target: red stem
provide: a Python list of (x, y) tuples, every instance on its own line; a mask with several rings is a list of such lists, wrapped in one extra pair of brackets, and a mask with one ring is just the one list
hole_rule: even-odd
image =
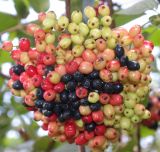
[(70, 10), (71, 12), (70, 4), (70, 0), (65, 0), (66, 8), (66, 16), (70, 19), (68, 20), (72, 19), (70, 17)]

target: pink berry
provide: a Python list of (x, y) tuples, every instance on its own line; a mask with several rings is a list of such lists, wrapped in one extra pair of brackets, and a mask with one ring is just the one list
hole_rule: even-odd
[(19, 42), (19, 47), (21, 51), (29, 51), (30, 47), (30, 43), (29, 39), (25, 38), (21, 38)]
[(122, 104), (123, 102), (123, 97), (119, 94), (115, 94), (111, 95), (111, 98), (109, 102), (112, 106), (118, 106)]
[(31, 60), (37, 60), (40, 55), (40, 53), (35, 49), (31, 49), (28, 51), (28, 55)]
[(75, 61), (79, 66), (80, 64), (83, 60), (83, 58), (79, 57), (78, 57), (74, 59), (74, 63)]
[(109, 61), (106, 66), (106, 68), (112, 72), (117, 72), (119, 70), (120, 66), (120, 62), (117, 60), (111, 60), (113, 61)]
[(7, 41), (3, 42), (2, 46), (2, 50), (10, 52), (11, 50), (12, 52), (13, 46), (13, 45), (11, 41)]
[(108, 104), (110, 99), (110, 96), (106, 93), (102, 93), (101, 92), (100, 97), (99, 99), (100, 103), (104, 104)]
[(38, 19), (41, 23), (46, 17), (46, 13), (44, 12), (40, 12), (38, 15)]
[(40, 86), (43, 79), (42, 76), (35, 74), (37, 75), (35, 75), (31, 78), (32, 80), (32, 82), (35, 87), (39, 87)]
[(18, 61), (20, 60), (21, 50), (14, 50), (11, 52), (11, 56), (13, 60)]
[(57, 83), (59, 84), (54, 85), (53, 89), (58, 93), (62, 92), (65, 88), (65, 84), (62, 82)]
[(45, 90), (53, 89), (53, 85), (47, 80), (46, 79), (42, 81), (41, 84), (42, 89)]
[(81, 98), (85, 98), (88, 94), (88, 90), (86, 88), (82, 87), (78, 87), (76, 88), (76, 92), (77, 98), (78, 96), (81, 100)]
[(79, 67), (79, 71), (84, 74), (88, 74), (92, 72), (93, 71), (93, 67), (92, 63), (85, 61), (81, 62), (81, 63)]
[(77, 62), (73, 61), (70, 62), (66, 64), (66, 69), (67, 73), (71, 74), (75, 73), (78, 69), (79, 65), (78, 66)]
[(96, 55), (92, 52), (94, 51), (92, 51), (88, 49), (86, 50), (82, 53), (82, 56), (83, 60), (93, 63), (96, 59)]
[(107, 82), (111, 82), (112, 80), (112, 74), (109, 70), (105, 69), (104, 69), (100, 71), (100, 77), (103, 81)]
[(62, 76), (66, 74), (66, 69), (64, 65), (59, 64), (59, 66), (58, 64), (55, 68), (55, 71), (61, 75)]
[(34, 38), (39, 41), (40, 41), (44, 40), (45, 36), (45, 31), (41, 29), (37, 29), (34, 33)]
[(38, 64), (37, 67), (37, 73), (40, 75), (44, 75), (45, 73), (45, 67), (47, 67), (43, 64)]
[(46, 90), (43, 95), (43, 98), (46, 99), (44, 100), (49, 102), (54, 100), (56, 96), (56, 92), (54, 90), (50, 89), (48, 90)]
[(103, 122), (104, 118), (104, 115), (102, 111), (100, 110), (98, 111), (96, 111), (92, 112), (92, 117), (93, 121), (97, 123), (98, 122)]
[(50, 54), (45, 54), (47, 55), (44, 55), (43, 59), (43, 63), (46, 65), (51, 65), (55, 63), (56, 59), (54, 55)]
[(133, 38), (140, 33), (141, 33), (141, 29), (140, 25), (136, 25), (132, 27), (129, 31), (129, 36)]
[(28, 66), (27, 67), (26, 72), (28, 76), (32, 77), (33, 76), (36, 74), (37, 74), (37, 68), (35, 66), (31, 65), (30, 65)]

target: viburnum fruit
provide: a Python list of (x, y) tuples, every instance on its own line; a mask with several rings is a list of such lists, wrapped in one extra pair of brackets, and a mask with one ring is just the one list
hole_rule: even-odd
[(11, 53), (11, 57), (15, 61), (15, 65), (9, 71), (11, 78), (8, 82), (8, 86), (13, 94), (24, 99), (22, 104), (29, 110), (34, 112), (34, 120), (42, 122), (42, 128), (48, 132), (48, 136), (58, 141), (63, 142), (74, 143), (78, 145), (88, 145), (93, 152), (102, 152), (109, 144), (120, 140), (121, 130), (130, 131), (134, 128), (135, 124), (139, 123), (145, 119), (150, 118), (148, 123), (152, 124), (153, 120), (159, 120), (157, 114), (151, 113), (142, 104), (149, 92), (149, 85), (151, 82), (151, 77), (149, 76), (151, 69), (151, 64), (154, 60), (152, 53), (154, 47), (152, 42), (144, 39), (140, 25), (133, 26), (129, 31), (123, 28), (119, 28), (111, 29), (112, 19), (110, 15), (110, 11), (108, 6), (102, 2), (94, 7), (88, 6), (84, 9), (84, 13), (88, 20), (83, 22), (83, 13), (77, 10), (72, 12), (71, 21), (64, 15), (58, 19), (53, 11), (46, 12), (42, 12), (38, 15), (38, 19), (42, 26), (31, 24), (27, 27), (27, 32), (33, 37), (35, 46), (32, 46), (28, 38), (21, 38), (18, 47), (13, 47), (13, 43), (9, 41), (2, 43), (2, 49)]

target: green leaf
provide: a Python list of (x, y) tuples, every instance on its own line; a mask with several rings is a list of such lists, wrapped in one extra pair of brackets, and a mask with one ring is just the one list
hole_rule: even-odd
[(143, 30), (143, 34), (145, 35), (145, 38), (153, 42), (155, 46), (156, 45), (159, 45), (160, 43), (159, 34), (160, 36), (160, 28), (158, 28), (155, 26), (151, 26)]
[(37, 12), (46, 11), (49, 9), (49, 4), (50, 6), (49, 0), (29, 0), (30, 2), (31, 7)]
[(0, 32), (3, 32), (9, 28), (10, 28), (18, 24), (19, 22), (19, 21), (18, 17), (8, 14), (0, 12)]
[(134, 15), (142, 14), (146, 11), (154, 8), (157, 8), (158, 4), (155, 0), (141, 0), (141, 1), (136, 3), (130, 7), (129, 8), (118, 11), (117, 14)]
[(125, 152), (132, 152), (134, 147), (136, 143), (135, 140), (130, 140), (132, 141), (129, 141), (125, 147), (120, 149), (120, 151)]
[(146, 137), (152, 135), (156, 134), (155, 133), (155, 131), (145, 126), (143, 126), (141, 125), (140, 131), (141, 137)]
[(20, 103), (15, 102), (14, 97), (11, 98), (11, 103), (14, 108), (19, 115), (22, 114), (24, 114), (28, 112), (24, 106)]
[(11, 57), (10, 58), (10, 53), (2, 50), (1, 48), (0, 50), (0, 64), (7, 62), (12, 62), (13, 61)]
[(156, 15), (154, 15), (149, 18), (150, 22), (154, 25), (156, 26), (160, 25), (160, 14)]
[(29, 8), (26, 4), (25, 0), (14, 0), (15, 8), (17, 12), (17, 14), (20, 18), (24, 18), (28, 16), (29, 12)]
[(116, 26), (120, 26), (125, 24), (133, 20), (134, 19), (135, 19), (141, 16), (143, 14), (135, 15), (125, 15), (113, 14), (113, 16), (112, 16), (115, 21)]
[(5, 78), (4, 80), (4, 78), (0, 76), (0, 89), (4, 83)]

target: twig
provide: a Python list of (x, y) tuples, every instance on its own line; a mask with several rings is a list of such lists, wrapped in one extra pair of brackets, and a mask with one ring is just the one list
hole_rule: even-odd
[(140, 131), (140, 125), (141, 124), (137, 125), (137, 140), (138, 152), (141, 152), (141, 147), (140, 142), (141, 138)]
[(85, 149), (85, 147), (83, 146), (78, 146), (79, 152), (86, 152)]
[(10, 77), (6, 75), (1, 72), (0, 71), (0, 76), (8, 80), (10, 79)]
[(70, 6), (70, 0), (65, 0), (66, 10), (66, 15), (69, 19), (70, 20), (71, 19), (70, 14), (71, 9)]

